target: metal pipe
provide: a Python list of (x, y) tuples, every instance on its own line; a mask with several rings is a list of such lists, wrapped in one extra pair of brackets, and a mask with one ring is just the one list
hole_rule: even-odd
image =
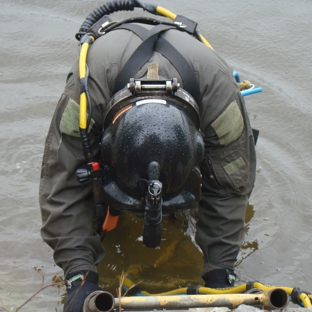
[(120, 306), (122, 310), (141, 310), (164, 309), (176, 310), (203, 307), (223, 307), (234, 308), (242, 304), (254, 306), (268, 310), (283, 309), (289, 304), (289, 297), (287, 292), (279, 287), (259, 294), (242, 294), (208, 295), (201, 295), (153, 296), (123, 297), (119, 299), (115, 297), (115, 307), (117, 310)]
[(287, 292), (281, 288), (276, 288), (274, 289), (257, 294), (223, 294), (193, 295), (159, 296), (141, 296), (114, 298), (109, 292), (94, 292), (88, 296), (85, 302), (83, 312), (109, 312), (114, 309), (131, 310), (147, 310), (160, 309), (177, 310), (204, 307), (223, 307), (234, 308), (242, 304), (253, 306), (268, 310), (284, 309), (289, 304), (289, 297)]
[(286, 307), (288, 305), (289, 301), (289, 296), (287, 291), (281, 288), (276, 288), (263, 293), (265, 294), (262, 299), (262, 303), (264, 308), (270, 310), (282, 309)]
[(109, 312), (113, 310), (115, 302), (112, 294), (108, 292), (104, 291), (95, 291), (90, 294), (85, 300), (83, 308), (83, 312)]

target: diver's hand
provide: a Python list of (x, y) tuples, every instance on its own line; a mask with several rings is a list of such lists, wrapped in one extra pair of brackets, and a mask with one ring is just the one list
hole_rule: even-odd
[(87, 271), (83, 270), (81, 271), (73, 272), (67, 276), (66, 281), (67, 291), (68, 295), (64, 304), (64, 312), (82, 312), (85, 299), (86, 299), (89, 294), (95, 291), (103, 291), (98, 285), (98, 274), (93, 271)]
[(215, 269), (204, 274), (202, 277), (205, 282), (205, 287), (214, 288), (223, 288), (234, 287), (234, 284), (236, 279), (236, 275), (232, 269)]

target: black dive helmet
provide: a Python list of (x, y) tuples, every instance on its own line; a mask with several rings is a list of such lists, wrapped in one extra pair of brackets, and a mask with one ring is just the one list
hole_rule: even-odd
[(103, 163), (103, 186), (106, 202), (113, 210), (130, 211), (141, 217), (145, 218), (143, 237), (144, 244), (149, 247), (155, 247), (159, 245), (161, 236), (161, 220), (163, 215), (187, 209), (196, 208), (201, 196), (201, 176), (198, 166), (204, 156), (204, 145), (202, 137), (199, 131), (199, 122), (198, 107), (191, 95), (181, 88), (175, 79), (167, 81), (145, 81), (131, 79), (128, 87), (116, 93), (108, 104), (104, 119), (104, 131), (101, 151)]

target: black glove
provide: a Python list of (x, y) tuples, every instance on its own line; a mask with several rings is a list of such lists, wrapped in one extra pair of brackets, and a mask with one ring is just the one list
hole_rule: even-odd
[[(86, 299), (89, 294), (95, 291), (103, 291), (97, 284), (99, 278), (97, 273), (93, 271), (87, 271), (83, 270), (75, 272), (69, 274), (66, 279), (66, 283), (68, 295), (64, 304), (64, 312), (82, 312), (85, 299)], [(84, 284), (81, 286), (82, 282)]]
[(223, 288), (234, 287), (234, 284), (236, 279), (236, 275), (232, 269), (215, 269), (204, 274), (202, 277), (205, 282), (205, 287), (214, 288)]

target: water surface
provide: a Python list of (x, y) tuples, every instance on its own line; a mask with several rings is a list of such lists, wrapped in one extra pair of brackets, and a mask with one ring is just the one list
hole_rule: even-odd
[[(257, 146), (258, 159), (256, 183), (246, 218), (246, 237), (236, 269), (241, 283), (256, 280), (268, 284), (303, 288), (312, 291), (311, 255), (312, 183), (312, 141), (311, 40), (311, 26), (312, 4), (311, 0), (285, 1), (208, 1), (162, 0), (156, 3), (178, 14), (183, 14), (199, 22), (200, 32), (240, 75), (263, 89), (262, 93), (245, 97), (253, 127), (260, 130), (260, 136)], [(54, 276), (63, 272), (53, 262), (52, 251), (42, 240), (39, 233), (41, 222), (38, 200), (38, 186), (44, 141), (54, 109), (64, 87), (66, 76), (78, 51), (74, 36), (87, 15), (103, 2), (84, 0), (78, 1), (2, 0), (0, 16), (0, 89), (1, 93), (0, 116), (0, 175), (1, 179), (0, 200), (0, 277), (0, 298), (7, 309), (13, 311), (40, 288), (43, 276), (45, 285), (51, 283)], [(118, 285), (118, 277), (122, 271), (130, 271), (133, 282), (144, 281), (139, 285), (147, 291), (154, 292), (180, 287), (188, 283), (201, 283), (200, 274), (202, 263), (201, 254), (185, 233), (191, 232), (192, 227), (169, 219), (164, 222), (164, 238), (160, 249), (145, 251), (140, 240), (141, 230), (140, 220), (128, 216), (120, 221), (118, 233), (109, 233), (103, 242), (110, 253), (99, 266), (100, 285), (113, 292)], [(61, 302), (65, 289), (52, 287), (42, 292), (24, 307), (21, 311), (63, 311)]]

